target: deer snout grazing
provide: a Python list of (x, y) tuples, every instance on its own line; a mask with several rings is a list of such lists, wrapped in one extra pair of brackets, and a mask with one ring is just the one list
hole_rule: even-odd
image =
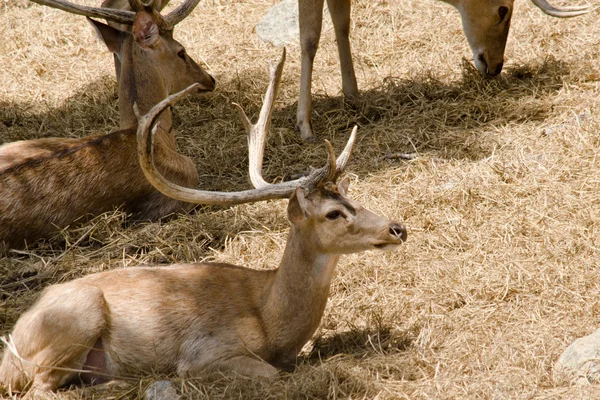
[(491, 60), (489, 56), (488, 58), (485, 53), (481, 52), (477, 57), (475, 61), (475, 64), (478, 70), (485, 76), (491, 76), (491, 77), (499, 75), (501, 73), (503, 66), (503, 59), (497, 60)]
[(407, 237), (407, 232), (406, 228), (402, 225), (396, 222), (392, 223), (389, 229), (389, 232), (393, 239), (398, 239), (403, 242), (406, 241)]

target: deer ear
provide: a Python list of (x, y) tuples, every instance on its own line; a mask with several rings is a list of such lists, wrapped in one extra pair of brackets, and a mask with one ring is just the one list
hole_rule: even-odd
[(126, 34), (121, 31), (117, 29), (100, 22), (87, 18), (87, 19), (94, 28), (99, 38), (104, 42), (107, 47), (112, 53), (119, 54), (121, 46)]
[(144, 49), (150, 49), (155, 46), (160, 36), (159, 28), (155, 21), (153, 20), (152, 15), (146, 12), (137, 12), (133, 26), (133, 31), (134, 39), (138, 45)]
[(308, 210), (308, 203), (305, 197), (304, 191), (301, 187), (297, 187), (295, 191), (289, 201), (288, 208), (288, 218), (293, 224), (297, 224), (310, 217), (310, 213)]
[(346, 197), (350, 182), (350, 180), (348, 176), (346, 176), (338, 183), (337, 188), (340, 194), (344, 197)]

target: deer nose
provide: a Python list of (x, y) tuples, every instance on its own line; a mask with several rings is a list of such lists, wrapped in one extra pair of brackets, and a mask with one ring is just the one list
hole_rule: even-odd
[(480, 53), (477, 58), (481, 64), (480, 71), (486, 76), (496, 76), (500, 74), (502, 70), (503, 66), (503, 60), (496, 64), (488, 62), (486, 59), (485, 53)]
[(497, 66), (493, 75), (495, 75), (493, 76), (499, 75), (502, 70), (503, 66), (503, 61), (501, 61)]
[(395, 239), (399, 239), (402, 241), (406, 241), (407, 237), (407, 232), (405, 227), (404, 226), (397, 223), (394, 223), (390, 226), (389, 231), (390, 235)]
[(216, 85), (216, 81), (214, 77), (211, 74), (207, 73), (206, 74), (210, 80), (210, 85), (206, 84), (206, 86), (207, 86), (205, 90), (209, 91), (213, 91), (215, 89)]

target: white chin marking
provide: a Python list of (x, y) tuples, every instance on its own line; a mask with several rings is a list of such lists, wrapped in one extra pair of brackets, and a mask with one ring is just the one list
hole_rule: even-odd
[(487, 66), (476, 58), (474, 58), (474, 63), (479, 72), (484, 75), (487, 75)]
[(377, 245), (375, 248), (376, 250), (385, 251), (387, 252), (393, 250), (399, 246), (400, 246), (400, 244), (396, 244), (390, 243), (389, 244), (381, 245)]

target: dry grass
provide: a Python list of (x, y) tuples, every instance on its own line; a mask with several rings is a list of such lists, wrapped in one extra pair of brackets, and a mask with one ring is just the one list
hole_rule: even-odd
[[(349, 169), (354, 179), (351, 195), (376, 212), (403, 220), (409, 228), (409, 241), (398, 252), (354, 255), (342, 258), (320, 332), (296, 372), (269, 382), (217, 375), (203, 380), (176, 381), (186, 398), (312, 398), (559, 399), (600, 398), (597, 387), (578, 387), (553, 380), (553, 363), (571, 340), (594, 331), (600, 323), (599, 237), (600, 233), (600, 127), (599, 108), (600, 52), (597, 11), (577, 19), (561, 21), (545, 16), (526, 1), (517, 1), (508, 47), (506, 67), (500, 78), (484, 81), (464, 58), (471, 58), (456, 11), (441, 2), (409, 0), (390, 2), (354, 1), (352, 40), (362, 101), (353, 109), (342, 101), (333, 31), (324, 32), (315, 68), (315, 131), (340, 148), (353, 124), (359, 124), (360, 139)], [(217, 260), (270, 269), (276, 266), (285, 242), (287, 227), (284, 200), (229, 208), (201, 207), (195, 213), (164, 223), (127, 226), (121, 213), (107, 214), (27, 251), (0, 260), (0, 334), (6, 334), (42, 287), (93, 272), (148, 263)], [(117, 117), (112, 57), (97, 43), (83, 18), (35, 5), (7, 0), (0, 2), (0, 95), (0, 142), (54, 136), (80, 136), (115, 128)], [(182, 102), (175, 109), (180, 151), (195, 158), (204, 188), (235, 190), (247, 187), (245, 136), (230, 103), (235, 100), (255, 116), (267, 83), (268, 64), (280, 51), (260, 42), (251, 31), (273, 0), (229, 1), (205, 0), (175, 32), (191, 54), (208, 62), (220, 85), (214, 93)], [(322, 164), (324, 147), (300, 142), (294, 129), (299, 69), (299, 48), (291, 45), (267, 151), (265, 175), (274, 180)], [(151, 380), (126, 388), (76, 390), (61, 393), (58, 398), (137, 398)], [(389, 152), (417, 153), (415, 160), (381, 160)]]

